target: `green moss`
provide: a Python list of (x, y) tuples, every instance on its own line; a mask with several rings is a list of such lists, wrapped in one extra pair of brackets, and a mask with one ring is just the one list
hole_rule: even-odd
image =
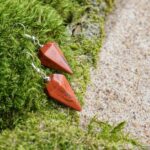
[[(44, 106), (47, 102), (45, 94), (43, 94), (43, 87), (42, 80), (34, 70), (32, 69), (31, 64), (33, 60), (27, 56), (26, 52), (29, 52), (36, 56), (37, 52), (36, 48), (30, 41), (26, 40), (23, 36), (23, 29), (15, 24), (20, 22), (26, 24), (28, 28), (28, 32), (31, 34), (35, 34), (36, 36), (40, 36), (40, 40), (45, 43), (49, 38), (48, 34), (51, 34), (51, 39), (55, 38), (58, 42), (64, 37), (65, 39), (65, 28), (63, 24), (63, 21), (59, 15), (56, 10), (51, 7), (47, 7), (42, 5), (35, 0), (31, 2), (29, 0), (23, 1), (13, 1), (9, 0), (5, 1), (1, 0), (0, 2), (1, 26), (0, 24), (1, 32), (0, 43), (1, 51), (0, 60), (1, 58), (0, 67), (1, 70), (0, 75), (0, 114), (1, 118), (0, 123), (0, 128), (4, 128), (6, 126), (12, 127), (18, 115), (23, 114), (27, 111), (38, 109)], [(37, 57), (36, 63), (40, 68), (40, 64)]]
[(77, 19), (79, 19), (84, 12), (85, 8), (82, 6), (81, 8), (79, 4), (76, 0), (56, 0), (58, 1), (54, 0), (42, 0), (43, 4), (46, 5), (44, 4), (50, 5), (58, 11), (58, 12), (62, 17), (65, 23), (65, 24), (70, 23), (76, 20)]
[[(124, 144), (137, 145), (137, 143), (122, 132), (122, 124), (117, 127), (111, 126), (106, 123), (101, 123), (94, 119), (89, 125), (86, 131), (79, 127), (79, 119), (76, 112), (54, 101), (46, 96), (43, 91), (44, 86), (43, 81), (31, 66), (32, 60), (40, 68), (48, 74), (58, 71), (48, 69), (41, 66), (37, 56), (37, 47), (30, 41), (24, 38), (24, 32), (21, 26), (20, 26), (15, 23), (23, 23), (27, 28), (27, 33), (39, 37), (41, 44), (52, 40), (57, 42), (62, 49), (75, 75), (72, 76), (65, 74), (68, 79), (71, 83), (81, 103), (84, 104), (83, 97), (87, 84), (89, 81), (89, 69), (92, 65), (96, 65), (96, 62), (99, 50), (102, 44), (104, 36), (104, 24), (106, 15), (111, 11), (114, 1), (112, 0), (105, 0), (97, 1), (99, 5), (105, 4), (100, 11), (101, 15), (97, 16), (97, 10), (92, 6), (88, 0), (63, 0), (65, 1), (57, 0), (0, 0), (0, 50), (0, 117), (0, 128), (2, 132), (0, 136), (0, 149), (50, 149), (98, 149), (98, 147), (103, 147), (112, 149)], [(99, 23), (100, 27), (100, 35), (94, 37), (91, 40), (81, 35), (77, 36), (73, 36), (68, 33), (68, 25), (78, 22), (81, 22), (81, 17), (89, 9), (91, 10), (89, 17), (91, 22)], [(29, 52), (34, 56), (34, 60), (26, 53)]]
[(50, 114), (48, 109), (37, 113), (29, 113), (29, 118), (25, 122), (18, 125), (13, 131), (5, 130), (0, 137), (0, 149), (4, 150), (7, 149), (7, 150), (18, 149), (18, 150), (23, 149), (29, 150), (30, 149), (45, 150), (56, 149), (67, 150), (65, 149), (73, 150), (80, 149), (78, 150), (86, 149), (86, 150), (103, 148), (108, 149), (113, 149), (118, 148), (123, 149), (124, 146), (128, 144), (131, 149), (135, 145), (139, 145), (136, 142), (123, 133), (122, 128), (124, 127), (124, 123), (120, 123), (119, 125), (115, 126), (111, 126), (106, 123), (99, 122), (95, 119), (91, 120), (91, 122), (88, 127), (86, 131), (83, 130), (69, 113), (64, 112), (64, 109), (59, 109), (59, 112), (52, 110)]

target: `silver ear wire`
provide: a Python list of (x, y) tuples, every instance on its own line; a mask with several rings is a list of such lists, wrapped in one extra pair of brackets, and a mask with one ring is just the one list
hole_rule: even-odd
[[(44, 72), (39, 69), (41, 68), (36, 67), (34, 63), (32, 61), (31, 65), (36, 72), (43, 78), (45, 82), (47, 82), (51, 80), (49, 76), (47, 76)], [(24, 52), (31, 57), (32, 57), (33, 60), (34, 58), (34, 56), (29, 52)]]
[(16, 23), (15, 25), (19, 25), (23, 27), (24, 31), (24, 35), (25, 34), (26, 26), (25, 28), (24, 24), (20, 23)]
[(50, 81), (50, 77), (46, 76), (46, 74), (39, 69), (39, 68), (35, 66), (33, 62), (31, 64), (35, 71), (40, 74), (43, 79), (47, 82)]
[(31, 39), (35, 45), (38, 45), (39, 47), (43, 47), (42, 43), (41, 45), (40, 43), (38, 39), (39, 38), (34, 37), (36, 36), (30, 35), (25, 33), (26, 29), (25, 25), (21, 23), (17, 23), (14, 25), (19, 25), (23, 27), (24, 31), (24, 37), (28, 39)]

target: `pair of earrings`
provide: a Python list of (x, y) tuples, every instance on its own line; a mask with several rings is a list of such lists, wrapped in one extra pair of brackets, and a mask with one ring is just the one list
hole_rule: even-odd
[[(68, 81), (64, 75), (60, 74), (54, 74), (47, 76), (43, 73), (41, 72), (39, 68), (37, 68), (32, 62), (32, 67), (39, 73), (40, 73), (45, 80), (46, 82), (45, 88), (48, 95), (49, 96), (63, 104), (72, 108), (78, 111), (81, 111), (81, 107), (79, 102), (74, 93)], [(40, 47), (38, 55), (42, 65), (47, 66), (45, 67), (51, 68), (69, 73), (70, 74), (72, 74), (73, 73), (66, 60), (63, 53), (60, 49), (57, 44), (53, 42), (49, 42), (43, 45), (40, 44), (38, 39), (36, 37), (25, 33), (25, 27), (23, 24), (19, 23), (24, 29), (24, 35), (25, 37), (30, 39), (36, 44)]]

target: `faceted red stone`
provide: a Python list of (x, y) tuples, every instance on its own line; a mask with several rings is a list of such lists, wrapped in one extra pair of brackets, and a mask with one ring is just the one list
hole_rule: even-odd
[(56, 43), (52, 42), (48, 42), (48, 43), (44, 45), (44, 46), (40, 48), (39, 55), (40, 61), (41, 59), (41, 64), (47, 67), (48, 67), (59, 70), (64, 71), (71, 74), (73, 73), (66, 60), (62, 52), (59, 47), (58, 47)]
[(46, 89), (49, 96), (62, 103), (65, 105), (66, 105), (78, 111), (81, 111), (81, 107), (80, 104), (75, 95), (74, 92), (71, 87), (65, 76), (60, 74), (54, 74), (50, 76), (51, 80), (50, 81), (46, 83)]

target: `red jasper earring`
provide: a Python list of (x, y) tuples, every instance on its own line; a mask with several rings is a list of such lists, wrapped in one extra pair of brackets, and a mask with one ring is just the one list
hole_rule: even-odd
[(34, 43), (35, 44), (39, 46), (40, 47), (39, 52), (39, 58), (41, 62), (41, 64), (47, 67), (62, 71), (66, 72), (70, 74), (74, 74), (73, 73), (65, 58), (63, 53), (56, 43), (54, 42), (49, 42), (43, 45), (41, 45), (39, 41), (36, 37), (25, 33), (25, 26), (23, 24), (19, 23), (17, 24), (21, 25), (24, 29), (24, 35), (26, 38), (31, 39)]
[(41, 72), (39, 68), (37, 68), (32, 62), (32, 67), (39, 73), (40, 73), (43, 78), (46, 82), (46, 84), (45, 88), (47, 92), (48, 96), (52, 97), (53, 98), (59, 102), (64, 104), (65, 105), (78, 111), (81, 111), (82, 108), (81, 108), (80, 104), (75, 95), (74, 92), (71, 87), (65, 76), (61, 74), (53, 74), (49, 76), (47, 76), (42, 72)]
[(47, 43), (40, 48), (39, 53), (39, 57), (41, 61), (42, 65), (44, 65), (44, 66), (59, 70), (64, 71), (71, 74), (73, 73), (66, 60), (62, 52), (59, 47), (58, 47), (56, 43), (53, 42), (49, 42)]

